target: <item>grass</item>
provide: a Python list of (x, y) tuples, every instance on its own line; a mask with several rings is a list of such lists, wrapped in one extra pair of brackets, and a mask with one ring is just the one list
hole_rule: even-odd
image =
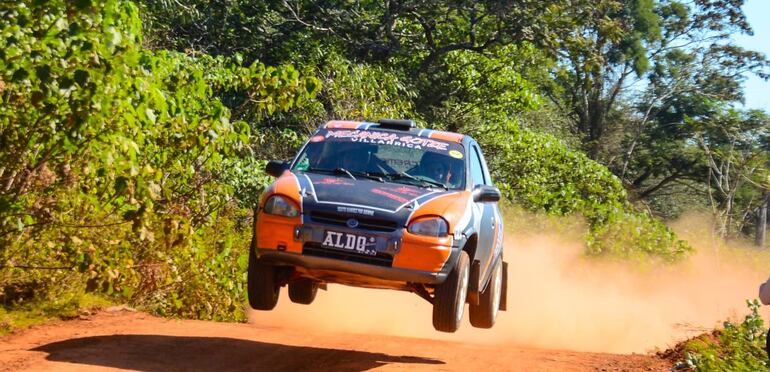
[(23, 329), (52, 320), (59, 319), (71, 319), (77, 317), (84, 310), (88, 310), (92, 311), (105, 308), (115, 304), (107, 298), (96, 294), (86, 293), (71, 293), (52, 301), (40, 300), (15, 304), (10, 306), (4, 306), (0, 307), (0, 335), (6, 335), (17, 331)]

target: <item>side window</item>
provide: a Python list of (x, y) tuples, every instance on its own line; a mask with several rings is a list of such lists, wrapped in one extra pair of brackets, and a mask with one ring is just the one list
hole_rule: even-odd
[(486, 186), (487, 185), (493, 186), (494, 185), (492, 181), (490, 173), (488, 168), (488, 164), (486, 163), (482, 152), (480, 148), (476, 146), (475, 150), (478, 151), (478, 155), (482, 166), (485, 182)]
[(477, 148), (473, 146), (470, 152), (471, 152), (470, 167), (473, 186), (485, 184), (484, 174)]

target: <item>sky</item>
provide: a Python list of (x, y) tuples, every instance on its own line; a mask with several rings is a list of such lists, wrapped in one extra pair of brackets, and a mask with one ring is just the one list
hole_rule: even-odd
[[(754, 36), (740, 35), (734, 36), (735, 42), (742, 47), (764, 53), (766, 56), (770, 56), (770, 19), (770, 0), (747, 0), (744, 6), (744, 11), (754, 32)], [(749, 73), (748, 79), (745, 83), (745, 108), (754, 109), (762, 109), (770, 113), (770, 81), (765, 81)]]

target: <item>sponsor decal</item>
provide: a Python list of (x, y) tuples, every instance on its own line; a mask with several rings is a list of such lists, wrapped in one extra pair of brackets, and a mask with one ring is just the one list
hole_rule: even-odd
[(374, 131), (348, 130), (337, 130), (327, 132), (326, 137), (331, 138), (347, 139), (353, 142), (375, 144), (384, 144), (410, 148), (419, 149), (433, 149), (441, 151), (447, 151), (449, 144), (445, 142), (438, 141), (428, 138), (424, 138), (416, 136), (406, 135), (399, 135), (395, 133), (389, 133)]
[(311, 137), (309, 141), (312, 142), (320, 142), (325, 140), (325, 137), (322, 135), (318, 135)]
[(404, 195), (409, 195), (414, 197), (419, 196), (424, 194), (423, 192), (417, 189), (411, 187), (405, 186), (399, 186), (401, 187), (393, 188), (389, 188), (385, 190)]
[(325, 177), (320, 180), (315, 182), (315, 184), (324, 185), (333, 185), (350, 186), (354, 186), (354, 183), (342, 178)]
[(449, 153), (450, 156), (457, 159), (462, 159), (463, 157), (463, 156), (462, 152), (455, 150), (450, 150)]
[(374, 215), (374, 211), (361, 208), (354, 207), (338, 206), (337, 209), (338, 212), (347, 213), (357, 214), (369, 216), (373, 216)]
[(405, 198), (398, 195), (392, 193), (381, 188), (373, 188), (375, 189), (371, 189), (372, 193), (379, 195), (384, 196), (392, 200), (394, 200), (400, 203), (406, 203), (410, 200)]

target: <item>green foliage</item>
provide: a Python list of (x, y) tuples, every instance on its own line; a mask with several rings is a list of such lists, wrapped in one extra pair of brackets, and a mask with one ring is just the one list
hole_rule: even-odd
[(381, 66), (352, 62), (335, 53), (331, 53), (321, 60), (315, 68), (315, 74), (321, 79), (323, 87), (318, 96), (318, 102), (323, 113), (315, 113), (315, 123), (320, 124), (324, 119), (341, 118), (353, 120), (375, 120), (379, 118), (397, 117), (412, 117), (414, 110), (412, 102), (416, 95), (403, 81), (404, 79), (391, 70)]
[(674, 233), (660, 222), (646, 214), (634, 211), (620, 182), (607, 168), (591, 160), (584, 154), (570, 150), (554, 137), (525, 130), (510, 121), (495, 125), (485, 125), (475, 134), (482, 144), (497, 183), (506, 197), (528, 209), (558, 215), (577, 213), (585, 217), (590, 227), (588, 254), (606, 254), (626, 258), (659, 257), (669, 262), (682, 257), (692, 249), (687, 244), (677, 239)]
[(626, 210), (609, 215), (606, 222), (593, 225), (587, 240), (587, 253), (597, 255), (603, 254), (626, 259), (642, 260), (646, 257), (657, 257), (671, 263), (688, 255), (693, 249), (684, 241), (680, 240), (672, 230), (658, 220), (645, 213)]
[(138, 282), (130, 281), (121, 284), (126, 288), (137, 288), (138, 292), (132, 295), (132, 302), (138, 305), (143, 305), (158, 315), (226, 321), (245, 321), (243, 303), (245, 299), (246, 271), (248, 260), (248, 249), (251, 229), (247, 226), (238, 226), (231, 211), (217, 215), (217, 224), (211, 224), (190, 233), (184, 231), (185, 227), (171, 228), (177, 238), (190, 239), (183, 247), (154, 247), (151, 257), (140, 270), (145, 274)]
[(750, 312), (741, 323), (736, 324), (729, 322), (724, 322), (724, 328), (716, 331), (712, 334), (704, 335), (689, 341), (684, 346), (685, 357), (683, 364), (696, 371), (770, 371), (767, 352), (765, 351), (766, 333), (759, 311), (760, 304), (757, 300), (747, 301)]
[(247, 245), (238, 237), (250, 235), (247, 211), (234, 207), (252, 207), (253, 201), (243, 196), (239, 205), (235, 197), (258, 194), (266, 179), (257, 160), (246, 157), (251, 131), (246, 122), (230, 120), (231, 111), (222, 100), (232, 105), (237, 118), (260, 118), (307, 103), (315, 94), (320, 83), (315, 78), (302, 76), (291, 66), (267, 67), (257, 61), (245, 67), (239, 60), (142, 48), (141, 26), (135, 5), (127, 1), (114, 0), (102, 2), (28, 1), (0, 6), (0, 160), (0, 297), (6, 306), (33, 298), (53, 300), (71, 291), (99, 292), (152, 307), (162, 314), (230, 319), (241, 319), (242, 269), (236, 264)]
[[(442, 61), (447, 72), (435, 72), (431, 78), (434, 85), (441, 85), (441, 92), (434, 95), (434, 99), (449, 91), (451, 95), (442, 98), (455, 104), (461, 103), (464, 108), (478, 112), (494, 113), (505, 118), (534, 109), (542, 103), (534, 84), (524, 77), (525, 66), (535, 61), (543, 62), (537, 49), (531, 44), (524, 44), (517, 47), (511, 45), (490, 50), (486, 55), (462, 50), (449, 53)], [(457, 129), (453, 125), (447, 129)], [(510, 63), (511, 59), (517, 63)]]
[[(246, 60), (260, 59), (278, 63), (288, 62), (318, 69), (330, 98), (322, 101), (325, 111), (332, 114), (350, 111), (352, 118), (376, 119), (379, 113), (365, 114), (379, 110), (413, 113), (431, 123), (447, 102), (457, 100), (474, 105), (492, 100), (498, 101), (497, 108), (509, 112), (529, 105), (535, 94), (531, 89), (520, 89), (526, 80), (522, 75), (532, 69), (545, 76), (543, 57), (549, 53), (537, 47), (544, 44), (553, 45), (558, 38), (554, 35), (570, 32), (571, 24), (558, 20), (564, 9), (561, 1), (551, 0), (523, 4), (494, 1), (454, 2), (435, 0), (412, 3), (372, 1), (334, 2), (311, 0), (294, 0), (286, 2), (265, 2), (241, 0), (192, 1), (186, 3), (143, 1), (153, 38), (150, 43), (179, 50), (194, 49), (217, 55), (243, 53)], [(353, 107), (349, 104), (359, 98), (366, 102), (380, 102), (376, 95), (386, 95), (391, 104)], [(349, 93), (341, 89), (364, 83), (373, 90)], [(338, 110), (327, 105), (340, 98)], [(406, 97), (411, 106), (408, 111), (403, 110)], [(513, 102), (509, 107), (501, 104), (507, 101)], [(378, 78), (376, 84), (370, 84), (372, 78)]]
[(414, 112), (413, 101), (415, 94), (399, 75), (392, 70), (381, 66), (354, 62), (346, 59), (332, 49), (326, 49), (304, 61), (306, 74), (317, 76), (321, 84), (314, 101), (304, 102), (288, 112), (278, 113), (252, 122), (253, 133), (249, 149), (252, 158), (263, 159), (287, 159), (292, 158), (310, 133), (323, 123), (329, 120), (341, 119), (354, 120), (376, 120), (380, 118), (393, 118), (406, 117), (419, 119)]

